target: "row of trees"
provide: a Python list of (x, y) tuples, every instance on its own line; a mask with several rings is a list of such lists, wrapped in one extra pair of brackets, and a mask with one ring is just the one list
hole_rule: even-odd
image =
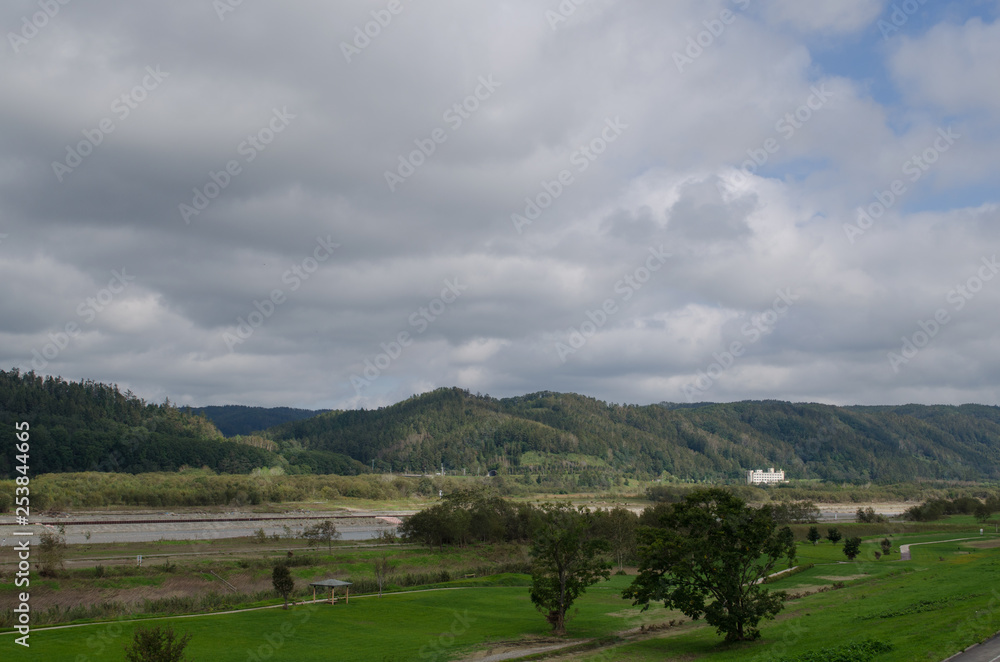
[(532, 562), (531, 601), (558, 633), (565, 632), (566, 614), (575, 600), (592, 584), (609, 577), (614, 563), (636, 562), (641, 572), (622, 596), (645, 608), (657, 601), (697, 619), (703, 617), (729, 640), (757, 639), (760, 619), (772, 618), (781, 610), (783, 594), (769, 592), (762, 582), (783, 558), (790, 564), (795, 556), (794, 536), (789, 528), (780, 524), (772, 506), (754, 508), (725, 489), (694, 490), (677, 503), (658, 503), (637, 515), (621, 507), (607, 511), (592, 511), (567, 505), (514, 504), (489, 493), (463, 493), (447, 496), (444, 502), (409, 518), (401, 530), (407, 538), (438, 546), (473, 542), (529, 542)]
[(984, 501), (968, 496), (955, 498), (950, 500), (942, 498), (929, 500), (920, 505), (910, 507), (905, 511), (904, 516), (907, 520), (924, 522), (936, 520), (949, 515), (973, 515), (981, 522), (987, 521), (992, 515), (1000, 510), (1000, 494), (991, 494)]

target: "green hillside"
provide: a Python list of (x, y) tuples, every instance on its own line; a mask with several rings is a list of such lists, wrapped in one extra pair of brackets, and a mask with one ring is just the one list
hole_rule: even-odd
[[(601, 488), (615, 478), (670, 477), (687, 480), (740, 480), (747, 468), (783, 467), (788, 477), (858, 483), (896, 483), (917, 480), (984, 480), (1000, 478), (1000, 408), (982, 405), (841, 407), (771, 401), (683, 406), (668, 404), (642, 406), (607, 403), (579, 395), (543, 392), (500, 400), (455, 388), (439, 389), (378, 410), (334, 411), (282, 423), (254, 436), (225, 437), (207, 417), (169, 404), (150, 404), (111, 385), (0, 371), (0, 425), (13, 432), (15, 422), (28, 421), (32, 434), (32, 471), (36, 473), (98, 470), (136, 473), (205, 466), (224, 473), (246, 473), (258, 467), (281, 467), (286, 473), (357, 474), (368, 470), (425, 473), (444, 467), (447, 473), (499, 471), (526, 477), (572, 473), (577, 486)], [(273, 416), (302, 415), (304, 411), (232, 407), (224, 410), (248, 426)], [(13, 452), (0, 455), (0, 477), (12, 475)]]
[[(15, 423), (28, 423), (30, 434), (30, 469), (33, 474), (74, 471), (113, 471), (134, 473), (156, 471), (174, 471), (186, 465), (196, 467), (206, 466), (220, 472), (243, 473), (274, 462), (273, 453), (244, 444), (227, 442), (217, 428), (205, 418), (185, 414), (167, 402), (159, 405), (147, 403), (129, 392), (123, 393), (117, 387), (89, 381), (71, 382), (55, 377), (40, 377), (31, 372), (22, 374), (15, 370), (11, 372), (0, 371), (0, 423), (12, 441)], [(0, 476), (11, 476), (15, 460), (12, 444), (8, 444), (9, 451), (0, 455)]]
[[(578, 454), (603, 460), (604, 468), (592, 462), (593, 469), (643, 477), (667, 475), (683, 479), (740, 479), (747, 468), (782, 467), (790, 478), (817, 478), (835, 481), (892, 483), (920, 479), (976, 480), (1000, 478), (1000, 408), (976, 405), (952, 406), (845, 407), (772, 401), (711, 404), (696, 407), (615, 405), (574, 394), (544, 392), (500, 400), (453, 388), (434, 391), (379, 410), (333, 412), (271, 428), (266, 434), (282, 445), (293, 443), (309, 449), (341, 453), (385, 471), (429, 471), (444, 464), (447, 471), (507, 469), (514, 473), (530, 473), (544, 469), (538, 459)], [(526, 453), (531, 462), (521, 462)]]

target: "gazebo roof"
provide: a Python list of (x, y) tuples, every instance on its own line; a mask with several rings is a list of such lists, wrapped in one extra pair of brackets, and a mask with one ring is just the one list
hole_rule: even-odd
[(349, 586), (353, 583), (334, 579), (328, 579), (310, 583), (310, 586), (331, 587), (340, 587)]

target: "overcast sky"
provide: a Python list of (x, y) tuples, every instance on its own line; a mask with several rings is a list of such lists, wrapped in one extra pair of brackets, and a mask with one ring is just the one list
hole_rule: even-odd
[(350, 408), (382, 406), (445, 385), (501, 397), (552, 389), (630, 403), (779, 399), (833, 403), (997, 403), (1000, 396), (1000, 207), (1000, 1), (884, 0), (511, 0), (197, 1), (7, 0), (0, 9), (0, 366), (119, 384), (150, 400), (181, 403)]

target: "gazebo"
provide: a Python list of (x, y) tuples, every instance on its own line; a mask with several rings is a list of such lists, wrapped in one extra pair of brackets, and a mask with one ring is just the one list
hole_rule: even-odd
[(349, 605), (349, 588), (353, 583), (334, 579), (327, 579), (321, 581), (310, 583), (310, 586), (313, 587), (314, 603), (316, 600), (316, 587), (331, 588), (331, 605), (336, 604), (335, 588), (340, 587), (345, 587), (346, 593), (345, 602)]

